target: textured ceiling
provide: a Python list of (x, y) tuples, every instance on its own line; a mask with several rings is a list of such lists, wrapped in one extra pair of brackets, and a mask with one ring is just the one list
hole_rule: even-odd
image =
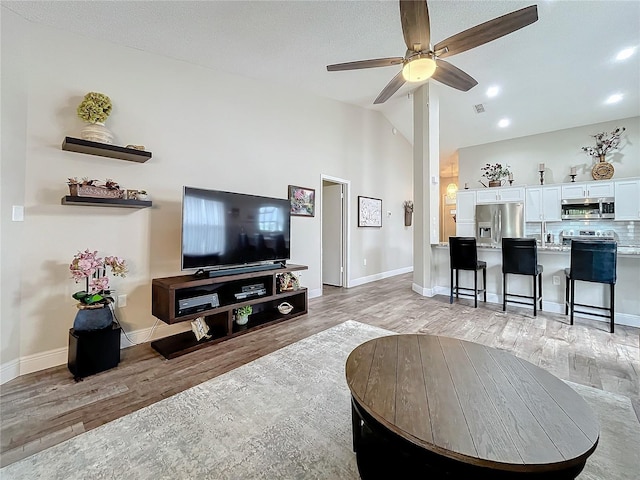
[[(343, 72), (326, 72), (326, 64), (392, 56), (404, 56), (405, 50), (397, 1), (142, 1), (20, 2), (2, 1), (2, 5), (31, 21), (215, 69), (289, 87), (292, 92), (307, 92), (380, 111), (412, 143), (412, 100), (409, 93), (417, 86), (406, 84), (384, 105), (372, 106), (373, 100), (398, 70), (398, 66)], [(457, 148), (640, 115), (640, 1), (538, 1), (539, 21), (496, 41), (446, 59), (475, 78), (480, 83), (466, 94), (434, 82), (440, 101), (442, 173), (452, 172), (446, 160)], [(432, 43), (503, 14), (536, 3), (516, 1), (433, 1), (429, 1)], [(615, 62), (615, 55), (624, 47), (636, 47), (635, 55), (625, 62)], [(490, 100), (485, 94), (488, 85), (500, 85), (502, 94)], [(613, 93), (623, 93), (623, 102), (606, 106), (604, 100)], [(506, 116), (513, 122), (509, 128), (499, 129), (496, 122)], [(487, 112), (476, 115), (472, 105), (483, 103)]]

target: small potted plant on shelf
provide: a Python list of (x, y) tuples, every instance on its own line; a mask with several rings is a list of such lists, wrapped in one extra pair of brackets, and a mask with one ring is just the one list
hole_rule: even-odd
[(248, 316), (251, 315), (253, 310), (251, 305), (248, 305), (240, 307), (236, 310), (236, 323), (239, 325), (243, 325), (247, 324), (248, 320)]
[(149, 196), (146, 190), (138, 190), (138, 197), (137, 195), (138, 200), (142, 200), (145, 201), (149, 200)]
[(71, 196), (106, 198), (114, 198), (118, 199), (124, 197), (124, 192), (117, 183), (111, 179), (107, 179), (104, 185), (98, 185), (96, 180), (85, 177), (80, 181), (75, 177), (68, 178), (68, 183)]

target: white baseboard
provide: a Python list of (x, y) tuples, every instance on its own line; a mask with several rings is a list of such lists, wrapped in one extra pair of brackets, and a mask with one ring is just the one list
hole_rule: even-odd
[(412, 283), (412, 291), (413, 291), (423, 296), (428, 297), (432, 297), (438, 294), (435, 289), (426, 288), (422, 287), (415, 283)]
[[(49, 368), (64, 365), (68, 362), (68, 347), (64, 347), (20, 358), (7, 363), (0, 366), (0, 385), (20, 376)], [(121, 334), (120, 345), (122, 349), (141, 343), (145, 343), (154, 339), (177, 333), (172, 327), (160, 322), (155, 326), (151, 327), (129, 332)], [(153, 336), (149, 336), (153, 331)]]
[[(635, 315), (623, 313), (615, 312), (615, 325), (622, 325), (640, 328), (640, 315)], [(547, 302), (543, 300), (543, 310), (548, 312), (564, 314), (565, 309), (565, 305), (552, 302)], [(573, 317), (580, 318), (587, 318), (598, 321), (601, 321), (608, 324), (609, 320), (605, 318), (587, 317), (575, 312)]]
[(403, 274), (413, 272), (413, 266), (409, 266), (411, 267), (406, 267), (376, 274), (368, 276), (350, 280), (349, 287), (353, 287), (362, 285), (383, 279)]
[(6, 363), (0, 366), (0, 385), (5, 383), (19, 376), (19, 372), (20, 366), (19, 362), (17, 359)]
[(321, 297), (323, 293), (322, 292), (322, 288), (318, 288), (320, 289), (309, 289), (307, 293), (308, 293), (308, 299), (317, 298), (317, 297)]
[[(161, 321), (157, 320), (153, 326), (146, 328), (128, 332), (125, 333), (124, 327), (120, 342), (121, 349), (130, 347), (131, 346), (149, 342), (166, 336), (175, 334), (180, 332), (175, 330), (175, 326), (168, 325)], [(185, 322), (184, 329), (186, 331), (190, 329), (190, 323)]]
[(46, 369), (51, 367), (65, 364), (68, 360), (68, 347), (65, 347), (23, 357), (19, 358), (19, 375), (23, 375)]

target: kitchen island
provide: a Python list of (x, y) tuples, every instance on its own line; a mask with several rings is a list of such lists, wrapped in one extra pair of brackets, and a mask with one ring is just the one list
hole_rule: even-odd
[[(640, 284), (640, 246), (618, 246), (618, 251), (615, 314), (615, 324), (640, 327), (640, 297), (638, 293)], [(564, 313), (565, 279), (564, 269), (570, 266), (570, 246), (557, 244), (538, 246), (538, 263), (543, 266), (543, 311), (557, 313)], [(478, 260), (487, 262), (487, 302), (502, 304), (502, 254), (500, 245), (478, 245)], [(432, 246), (434, 272), (433, 277), (434, 281), (433, 294), (449, 295), (450, 287), (449, 248), (447, 242)], [(608, 287), (601, 284), (581, 282), (576, 289), (576, 302), (600, 305), (608, 305), (609, 299)], [(509, 293), (530, 295), (532, 290), (531, 277), (516, 275), (509, 275)], [(460, 271), (460, 285), (473, 285), (473, 273)], [(587, 317), (607, 324), (607, 320), (596, 317)], [(513, 311), (517, 307), (507, 304), (507, 311)], [(576, 323), (580, 322), (581, 315), (576, 313)]]

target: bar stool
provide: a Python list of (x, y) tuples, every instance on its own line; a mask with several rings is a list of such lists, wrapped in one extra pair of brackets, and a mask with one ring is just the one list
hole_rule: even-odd
[[(451, 283), (450, 304), (453, 303), (453, 298), (454, 290), (457, 298), (461, 295), (474, 297), (474, 308), (477, 308), (477, 298), (478, 294), (483, 293), (483, 300), (486, 304), (486, 262), (477, 260), (477, 247), (475, 237), (449, 237), (450, 263)], [(465, 270), (474, 271), (474, 289), (459, 287), (459, 270)], [(483, 289), (478, 289), (478, 284), (477, 273), (481, 268), (483, 275)], [(473, 294), (469, 293), (460, 293), (461, 290), (473, 292)], [(454, 269), (455, 271), (455, 287), (453, 282), (454, 278)]]
[[(606, 318), (610, 319), (610, 333), (614, 333), (614, 318), (617, 248), (616, 241), (594, 240), (571, 240), (571, 251), (570, 268), (565, 268), (566, 285), (565, 294), (565, 315), (570, 314), (570, 325), (574, 324), (574, 313), (579, 313)], [(606, 307), (575, 303), (575, 280), (597, 283), (608, 284), (610, 288), (610, 306)], [(576, 306), (608, 311), (606, 315), (586, 311), (574, 310)]]
[[(506, 306), (507, 302), (533, 306), (533, 314), (537, 317), (537, 307), (539, 302), (539, 309), (542, 310), (542, 275), (543, 267), (537, 264), (537, 244), (535, 239), (531, 238), (502, 238), (502, 261), (503, 283), (503, 311), (506, 311)], [(507, 293), (507, 274), (529, 275), (533, 277), (533, 296), (514, 294)], [(532, 303), (507, 298), (508, 296), (529, 299)]]

